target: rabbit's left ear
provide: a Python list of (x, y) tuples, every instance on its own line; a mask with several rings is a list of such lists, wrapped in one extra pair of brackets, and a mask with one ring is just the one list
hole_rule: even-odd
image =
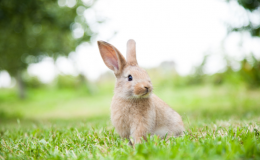
[(138, 65), (136, 57), (136, 44), (134, 40), (130, 39), (129, 41), (128, 39), (127, 46), (127, 57), (126, 55), (127, 59), (127, 62), (131, 65)]
[(112, 45), (104, 41), (98, 41), (98, 45), (100, 52), (101, 55), (104, 62), (108, 68), (114, 71), (115, 75), (121, 74), (126, 64), (126, 60), (125, 59), (119, 51)]

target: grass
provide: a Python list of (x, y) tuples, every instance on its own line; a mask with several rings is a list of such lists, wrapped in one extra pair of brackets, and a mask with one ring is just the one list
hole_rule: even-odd
[(148, 141), (136, 146), (135, 149), (127, 145), (127, 141), (120, 138), (115, 132), (113, 128), (109, 123), (107, 118), (102, 120), (95, 120), (71, 122), (56, 122), (40, 124), (27, 122), (26, 127), (23, 126), (23, 122), (18, 122), (15, 128), (10, 128), (6, 126), (1, 128), (1, 135), (0, 158), (5, 159), (260, 159), (260, 154), (259, 123), (244, 121), (245, 122), (235, 121), (229, 121), (206, 124), (201, 125), (191, 124), (187, 129), (186, 135), (179, 138), (172, 138), (168, 141), (162, 140), (161, 141), (154, 137), (149, 138)]
[(0, 111), (1, 115), (0, 122), (0, 159), (260, 159), (260, 103), (259, 99), (260, 95), (260, 89), (248, 90), (242, 87), (222, 86), (218, 87), (210, 86), (200, 86), (180, 88), (163, 88), (159, 89), (155, 87), (155, 93), (182, 115), (186, 130), (185, 136), (177, 138), (172, 138), (168, 141), (162, 140), (158, 140), (157, 137), (149, 137), (148, 141), (136, 146), (135, 148), (128, 146), (126, 140), (120, 138), (111, 124), (109, 117), (109, 106), (111, 99), (113, 86), (107, 87), (105, 91), (100, 92), (98, 91), (93, 95), (86, 95), (83, 91), (61, 90), (52, 90), (46, 89), (29, 91), (29, 96), (27, 100), (23, 101), (16, 99), (13, 91), (3, 89), (0, 93)]

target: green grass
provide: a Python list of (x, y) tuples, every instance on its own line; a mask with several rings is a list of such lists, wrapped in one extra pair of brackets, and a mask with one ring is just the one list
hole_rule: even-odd
[(148, 141), (136, 146), (135, 149), (127, 145), (127, 141), (119, 137), (111, 124), (109, 116), (109, 106), (111, 101), (113, 88), (112, 84), (111, 87), (105, 86), (106, 90), (101, 92), (97, 89), (96, 93), (92, 95), (88, 95), (81, 91), (63, 90), (62, 91), (45, 89), (37, 90), (32, 90), (28, 92), (29, 98), (23, 101), (15, 98), (15, 92), (8, 90), (2, 90), (0, 93), (0, 144), (0, 159), (260, 159), (260, 99), (260, 89), (248, 90), (242, 87), (223, 86), (219, 87), (209, 86), (202, 86), (179, 88), (155, 88), (155, 93), (182, 115), (186, 130), (185, 136), (177, 138), (172, 138), (168, 141), (162, 140), (158, 140), (157, 137), (149, 137)]
[(187, 131), (185, 136), (178, 138), (172, 138), (168, 141), (163, 140), (159, 141), (156, 137), (152, 137), (142, 144), (136, 146), (135, 149), (127, 145), (127, 141), (120, 138), (115, 132), (108, 119), (71, 122), (48, 122), (40, 123), (24, 122), (22, 121), (15, 125), (9, 126), (1, 126), (1, 133), (0, 158), (5, 159), (93, 159), (260, 159), (260, 154), (259, 123), (247, 121), (222, 121), (215, 123), (206, 123), (199, 125), (193, 123), (187, 127)]

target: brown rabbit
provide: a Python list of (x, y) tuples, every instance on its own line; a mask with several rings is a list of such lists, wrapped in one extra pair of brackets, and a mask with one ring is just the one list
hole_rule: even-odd
[(132, 144), (129, 137), (133, 137), (134, 143), (140, 143), (142, 138), (146, 140), (146, 135), (157, 135), (162, 138), (166, 137), (183, 135), (184, 127), (181, 116), (155, 95), (152, 93), (153, 89), (151, 81), (146, 71), (138, 66), (136, 58), (136, 45), (134, 40), (129, 40), (127, 43), (127, 61), (123, 56), (113, 45), (103, 41), (98, 41), (100, 53), (104, 62), (109, 69), (113, 70), (116, 77), (116, 84), (111, 106), (111, 117), (112, 123), (121, 137), (129, 139), (129, 143)]

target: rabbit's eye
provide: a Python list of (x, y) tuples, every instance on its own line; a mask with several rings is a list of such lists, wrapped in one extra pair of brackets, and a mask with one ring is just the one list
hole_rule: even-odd
[(132, 81), (133, 79), (131, 75), (128, 75), (128, 81)]

